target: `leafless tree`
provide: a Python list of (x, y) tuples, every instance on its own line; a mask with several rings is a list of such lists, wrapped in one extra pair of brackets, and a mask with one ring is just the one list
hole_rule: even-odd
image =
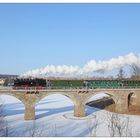
[[(106, 119), (107, 117), (107, 122), (109, 133), (111, 137), (118, 136), (132, 136), (132, 129), (131, 125), (133, 124), (131, 124), (129, 116), (122, 115), (118, 114), (117, 109), (116, 111), (116, 106), (112, 109), (114, 110), (112, 111), (117, 113), (112, 113), (108, 112), (106, 116), (107, 116)], [(120, 96), (116, 96), (115, 101), (115, 105), (118, 104), (120, 98), (123, 98)]]
[(134, 64), (130, 66), (131, 68), (131, 78), (133, 79), (140, 80), (140, 66)]
[(118, 78), (121, 79), (125, 78), (125, 73), (122, 66), (119, 70), (119, 71), (117, 75)]
[(54, 137), (57, 137), (58, 135), (58, 131), (57, 133), (58, 129), (55, 123), (52, 127), (52, 132)]
[(115, 113), (116, 114), (112, 113), (108, 113), (107, 117), (108, 127), (109, 133), (111, 137), (118, 136), (120, 137), (125, 136), (132, 136), (132, 130), (131, 123), (129, 117), (120, 116), (119, 114)]
[(45, 136), (47, 135), (43, 133), (45, 132), (44, 126), (40, 126), (36, 124), (38, 123), (36, 121), (32, 121), (29, 125), (29, 127), (27, 124), (27, 129), (30, 137), (38, 137)]
[(2, 99), (0, 97), (0, 136), (5, 137), (9, 136), (8, 135), (8, 132), (9, 130), (7, 121), (5, 119), (4, 110), (3, 112), (4, 107)]
[(87, 122), (87, 127), (89, 132), (89, 136), (96, 136), (96, 134), (97, 128), (99, 124), (99, 120), (98, 122), (96, 115), (95, 118), (92, 118), (88, 117)]

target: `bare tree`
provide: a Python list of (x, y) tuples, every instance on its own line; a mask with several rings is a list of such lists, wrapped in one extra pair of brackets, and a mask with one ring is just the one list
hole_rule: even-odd
[(119, 71), (117, 75), (118, 78), (121, 79), (125, 78), (125, 73), (122, 66), (119, 70)]
[(140, 66), (134, 64), (130, 66), (131, 68), (131, 78), (136, 80), (140, 80)]
[(131, 123), (129, 117), (120, 116), (119, 114), (115, 113), (116, 114), (110, 113), (108, 113), (107, 117), (108, 123), (108, 127), (109, 133), (111, 137), (118, 136), (132, 136), (132, 130)]
[(96, 117), (96, 115), (94, 119), (89, 117), (88, 116), (87, 123), (87, 127), (89, 132), (89, 136), (96, 136), (97, 126), (98, 128), (99, 122)]
[[(122, 136), (132, 136), (132, 129), (130, 119), (128, 116), (118, 114), (118, 111), (119, 107), (116, 111), (116, 107), (118, 106), (115, 106), (114, 105), (113, 112), (117, 112), (116, 113), (112, 113), (108, 112), (106, 116), (107, 116), (106, 118), (107, 120), (108, 130), (111, 137), (117, 136), (121, 137)], [(119, 96), (116, 96), (115, 101), (115, 105), (117, 105), (119, 103), (119, 99), (123, 97)]]
[(33, 121), (32, 124), (28, 124), (31, 126), (27, 126), (27, 129), (29, 133), (30, 138), (31, 137), (38, 137), (46, 135), (45, 136), (47, 135), (42, 133), (46, 132), (45, 131), (44, 127), (42, 126), (37, 125), (37, 122), (35, 121)]
[(58, 129), (56, 125), (56, 123), (52, 126), (52, 130), (53, 136), (57, 137), (58, 135), (58, 131), (57, 133)]
[(8, 135), (8, 130), (9, 132), (8, 125), (8, 124), (6, 120), (5, 119), (4, 111), (3, 110), (4, 107), (2, 99), (0, 99), (0, 136), (5, 137), (9, 136)]

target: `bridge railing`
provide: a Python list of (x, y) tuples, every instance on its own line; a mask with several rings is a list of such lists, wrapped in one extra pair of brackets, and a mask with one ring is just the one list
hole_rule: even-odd
[[(132, 88), (133, 89), (140, 88), (140, 86), (133, 86), (129, 87), (131, 86), (119, 87), (96, 87), (98, 88), (92, 87), (83, 87), (85, 86), (77, 87), (72, 87), (60, 86), (62, 87), (58, 86), (60, 87), (11, 87), (9, 88), (8, 86), (8, 89), (21, 90), (52, 90), (50, 89), (54, 90), (52, 89), (56, 90), (54, 89), (68, 90), (69, 89), (70, 90), (74, 90), (72, 89), (76, 90), (74, 89), (81, 90), (96, 89), (128, 89)], [(7, 89), (7, 87), (0, 87), (0, 89)]]
[(13, 89), (18, 90), (46, 90), (48, 88), (44, 87), (13, 87)]
[(90, 89), (86, 87), (68, 87), (64, 86), (62, 87), (45, 87), (41, 88), (35, 87), (13, 87), (13, 89), (18, 90), (46, 90), (49, 89), (47, 90), (51, 89), (49, 90), (54, 89), (60, 89), (65, 90), (70, 89), (68, 90), (77, 89)]

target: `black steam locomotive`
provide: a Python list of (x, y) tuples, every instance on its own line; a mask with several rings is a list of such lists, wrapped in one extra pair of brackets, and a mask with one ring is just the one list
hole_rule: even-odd
[(27, 78), (16, 78), (14, 81), (13, 89), (32, 89), (41, 90), (46, 89), (46, 80), (45, 79), (33, 78), (35, 79)]

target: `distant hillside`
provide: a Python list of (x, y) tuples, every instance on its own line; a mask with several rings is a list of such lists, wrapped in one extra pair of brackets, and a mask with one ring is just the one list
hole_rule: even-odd
[(14, 75), (4, 74), (0, 74), (0, 78), (4, 78), (4, 79), (13, 77), (11, 78), (15, 78), (19, 75)]

